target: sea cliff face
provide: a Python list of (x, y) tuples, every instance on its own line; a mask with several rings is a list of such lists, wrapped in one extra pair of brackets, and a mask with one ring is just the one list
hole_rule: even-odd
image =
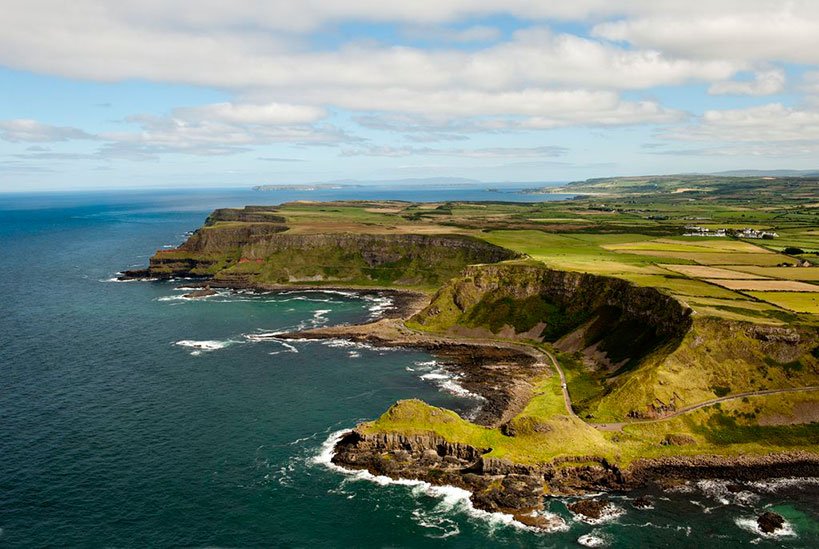
[(336, 444), (333, 463), (346, 468), (366, 470), (373, 474), (399, 478), (423, 480), (434, 484), (458, 486), (470, 491), (473, 504), (480, 509), (511, 514), (521, 522), (535, 526), (549, 527), (535, 512), (544, 508), (544, 496), (576, 495), (602, 491), (626, 491), (653, 485), (665, 488), (690, 480), (731, 478), (746, 481), (780, 477), (819, 476), (819, 455), (800, 451), (751, 456), (728, 457), (712, 455), (639, 459), (624, 468), (596, 456), (573, 456), (557, 458), (547, 463), (527, 465), (485, 456), (491, 449), (453, 443), (435, 434), (369, 433), (358, 429), (346, 433)]
[[(359, 286), (438, 286), (459, 272), (467, 265), (477, 263), (492, 263), (517, 257), (516, 253), (471, 237), (458, 235), (374, 234), (354, 234), (342, 233), (310, 234), (288, 233), (286, 226), (275, 223), (244, 222), (236, 223), (219, 221), (198, 230), (178, 249), (158, 251), (151, 259), (147, 270), (124, 272), (126, 277), (172, 278), (189, 276), (211, 278), (218, 282), (248, 285), (329, 284), (345, 284)], [(216, 213), (211, 218), (222, 219), (226, 214)]]
[[(812, 326), (770, 326), (695, 316), (686, 304), (656, 288), (644, 287), (613, 277), (555, 270), (476, 237), (453, 234), (373, 233), (291, 231), (286, 218), (265, 207), (248, 207), (243, 210), (218, 210), (180, 248), (155, 253), (147, 270), (126, 272), (125, 277), (169, 278), (194, 276), (208, 279), (214, 285), (264, 288), (314, 286), (438, 289), (430, 301), (407, 320), (384, 320), (367, 325), (330, 327), (288, 337), (347, 337), (362, 341), (424, 348), (448, 360), (447, 365), (466, 389), (484, 398), (482, 407), (470, 421), (416, 401), (414, 405), (394, 406), (375, 422), (362, 425), (345, 435), (335, 448), (335, 464), (398, 478), (409, 478), (467, 488), (478, 508), (512, 513), (523, 522), (544, 527), (541, 516), (530, 513), (543, 508), (543, 494), (574, 494), (603, 490), (627, 490), (654, 482), (709, 477), (761, 478), (784, 475), (819, 475), (817, 454), (797, 449), (812, 449), (805, 415), (786, 420), (801, 424), (789, 433), (789, 423), (766, 425), (766, 436), (785, 435), (775, 454), (763, 446), (754, 447), (755, 455), (714, 456), (732, 445), (760, 439), (754, 420), (789, 414), (798, 407), (775, 399), (770, 412), (757, 400), (740, 409), (699, 416), (702, 424), (686, 423), (688, 416), (671, 426), (665, 421), (725, 395), (758, 395), (772, 388), (811, 388), (819, 372), (818, 331)], [(627, 421), (663, 419), (664, 428), (641, 434), (622, 428)]]
[[(626, 323), (639, 326), (659, 337), (681, 337), (691, 326), (691, 309), (669, 296), (651, 287), (639, 287), (627, 281), (611, 277), (549, 269), (542, 264), (526, 263), (512, 263), (497, 265), (468, 266), (460, 276), (438, 292), (428, 307), (413, 319), (421, 325), (448, 329), (456, 324), (481, 326), (486, 324), (491, 330), (496, 326), (509, 326), (501, 321), (516, 322), (515, 335), (527, 332), (537, 323), (552, 320), (552, 325), (545, 323), (540, 334), (526, 334), (554, 340), (596, 315), (606, 315), (610, 331), (614, 323)], [(488, 314), (490, 309), (494, 316)]]

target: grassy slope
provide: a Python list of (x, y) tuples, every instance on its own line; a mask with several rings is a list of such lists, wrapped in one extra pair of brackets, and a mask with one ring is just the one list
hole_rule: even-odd
[[(757, 205), (731, 195), (736, 189), (710, 195), (699, 190), (692, 202), (688, 192), (621, 197), (623, 189), (613, 185), (602, 209), (598, 198), (524, 205), (447, 203), (435, 204), (390, 203), (290, 204), (275, 209), (293, 233), (464, 234), (518, 251), (555, 268), (608, 275), (663, 289), (692, 306), (701, 315), (765, 324), (816, 323), (819, 317), (800, 294), (767, 295), (727, 290), (697, 278), (670, 271), (660, 265), (719, 264), (721, 268), (773, 278), (817, 282), (810, 269), (777, 268), (784, 246), (798, 246), (808, 251), (819, 251), (819, 208), (807, 207), (818, 199), (799, 191), (795, 200), (781, 193), (761, 198)], [(451, 412), (435, 409), (416, 401), (402, 402), (366, 429), (434, 431), (450, 439), (493, 449), (493, 454), (524, 462), (541, 461), (560, 455), (593, 454), (626, 463), (636, 457), (688, 453), (743, 453), (816, 446), (816, 425), (759, 427), (745, 416), (733, 419), (725, 412), (751, 414), (740, 401), (697, 411), (667, 422), (627, 427), (625, 433), (601, 433), (576, 418), (566, 417), (556, 375), (536, 381), (538, 394), (515, 421), (520, 435), (513, 437), (466, 422)], [(801, 372), (772, 363), (761, 369), (758, 353), (747, 360), (726, 359), (717, 355), (747, 343), (738, 338), (724, 348), (719, 345), (711, 358), (701, 349), (682, 348), (665, 360), (652, 364), (650, 358), (620, 380), (608, 381), (584, 370), (571, 355), (561, 356), (571, 392), (582, 411), (600, 420), (620, 418), (634, 400), (645, 401), (647, 389), (686, 387), (686, 402), (708, 399), (727, 388), (732, 391), (806, 383), (816, 364), (803, 365)], [(775, 228), (782, 239), (766, 242), (708, 241), (679, 237), (683, 226), (693, 222), (703, 226)], [(280, 281), (268, 265), (294, 261), (293, 257), (265, 258), (263, 263), (236, 263), (246, 252), (241, 247), (206, 256), (215, 262), (206, 272), (216, 274), (245, 269), (261, 280)], [(786, 394), (749, 399), (762, 415), (793, 408), (799, 402), (815, 402), (811, 395)], [(395, 285), (396, 277), (373, 276), (360, 270), (346, 282), (352, 285)], [(663, 446), (658, 443), (668, 433), (686, 433), (698, 442), (692, 446)], [(549, 313), (535, 304), (512, 321), (521, 329), (531, 324), (531, 314)], [(329, 257), (324, 253), (302, 258), (305, 277)], [(498, 320), (485, 312), (472, 317), (471, 325), (497, 327)], [(456, 321), (460, 312), (449, 309), (439, 315), (441, 329)], [(427, 281), (426, 288), (432, 290), (447, 273), (442, 273), (436, 282)], [(819, 256), (808, 254), (799, 257), (819, 264)], [(807, 311), (797, 319), (788, 309)], [(166, 252), (187, 258), (190, 252)], [(720, 337), (715, 333), (704, 333), (705, 338)], [(346, 263), (350, 258), (338, 257), (337, 262)], [(709, 331), (707, 322), (697, 329)], [(423, 264), (411, 268), (423, 272)]]

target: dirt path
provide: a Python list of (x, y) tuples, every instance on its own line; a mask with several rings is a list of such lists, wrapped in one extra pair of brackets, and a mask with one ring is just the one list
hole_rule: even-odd
[(809, 386), (794, 388), (774, 389), (742, 393), (718, 398), (682, 408), (672, 413), (658, 418), (626, 422), (604, 423), (590, 423), (588, 424), (600, 430), (609, 431), (621, 431), (624, 426), (656, 423), (668, 420), (689, 412), (723, 402), (748, 397), (797, 392), (807, 392), (819, 390), (819, 386)]
[[(465, 345), (512, 349), (536, 357), (539, 363), (546, 366), (546, 358), (560, 378), (562, 395), (567, 414), (582, 420), (590, 426), (603, 431), (622, 431), (624, 426), (657, 423), (672, 419), (683, 414), (720, 403), (746, 397), (819, 390), (819, 386), (812, 386), (793, 388), (773, 389), (740, 393), (717, 398), (682, 408), (670, 414), (657, 418), (624, 422), (594, 423), (585, 421), (574, 412), (565, 374), (555, 357), (543, 348), (527, 343), (461, 336), (456, 337), (438, 334), (431, 334), (410, 328), (403, 322), (409, 316), (405, 308), (402, 315), (367, 324), (350, 326), (332, 326), (303, 331), (298, 334), (283, 334), (284, 337), (371, 337), (400, 346), (455, 345)], [(409, 301), (407, 309), (415, 313), (423, 301), (417, 298)]]

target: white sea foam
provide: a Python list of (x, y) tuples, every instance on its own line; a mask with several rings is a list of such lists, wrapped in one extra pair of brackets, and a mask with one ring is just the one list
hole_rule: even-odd
[(123, 273), (117, 273), (118, 276), (113, 277), (105, 279), (101, 279), (100, 282), (119, 282), (123, 283), (134, 282), (150, 282), (157, 281), (160, 279), (150, 277), (138, 278), (120, 279), (119, 277)]
[(587, 534), (580, 536), (577, 541), (581, 546), (588, 547), (604, 547), (610, 544), (610, 536), (604, 533), (595, 530)]
[(775, 539), (789, 537), (797, 537), (797, 535), (790, 523), (786, 521), (781, 528), (772, 533), (764, 533), (759, 527), (756, 517), (752, 517), (745, 516), (743, 517), (736, 517), (735, 522), (740, 528), (753, 533), (765, 539)]
[(805, 486), (814, 486), (819, 485), (819, 477), (788, 477), (782, 478), (751, 482), (747, 484), (753, 488), (768, 493), (774, 493), (784, 489), (797, 488)]
[(156, 297), (156, 301), (164, 302), (177, 301), (187, 301), (191, 299), (181, 295), (172, 295), (170, 296), (165, 296), (157, 298)]
[(348, 430), (346, 429), (331, 434), (321, 446), (319, 453), (312, 458), (312, 463), (325, 467), (343, 474), (351, 481), (366, 481), (373, 482), (381, 486), (395, 485), (409, 487), (412, 494), (416, 496), (426, 495), (441, 499), (435, 509), (440, 512), (452, 513), (457, 512), (462, 512), (486, 522), (493, 528), (500, 526), (511, 526), (532, 531), (539, 531), (515, 520), (513, 516), (503, 513), (492, 513), (474, 508), (470, 499), (471, 493), (464, 489), (452, 486), (436, 486), (424, 481), (404, 479), (394, 479), (380, 475), (375, 475), (363, 470), (349, 470), (332, 463), (334, 448)]
[(396, 348), (388, 347), (382, 347), (364, 342), (360, 342), (342, 338), (335, 338), (331, 339), (327, 339), (317, 340), (327, 347), (346, 349), (350, 352), (364, 350), (377, 352), (380, 354), (385, 352), (398, 350)]
[(200, 355), (204, 352), (210, 352), (225, 348), (236, 342), (232, 340), (226, 340), (222, 341), (214, 340), (182, 340), (175, 342), (175, 345), (188, 348), (193, 349), (190, 354), (194, 356)]
[(422, 380), (431, 382), (440, 389), (448, 393), (464, 398), (468, 398), (480, 401), (485, 401), (485, 398), (468, 390), (458, 383), (461, 376), (448, 371), (436, 361), (432, 360), (430, 361), (419, 361), (414, 363), (414, 367), (407, 367), (406, 370), (414, 372), (425, 372), (419, 376)]
[(748, 506), (753, 504), (760, 499), (758, 495), (746, 490), (732, 491), (728, 489), (730, 482), (725, 480), (705, 479), (697, 482), (696, 484), (703, 494), (723, 505), (733, 504), (743, 506)]
[(268, 342), (272, 342), (276, 343), (282, 347), (281, 349), (269, 352), (268, 354), (273, 355), (284, 353), (297, 353), (300, 351), (294, 345), (280, 338), (281, 332), (260, 332), (262, 333), (243, 334), (244, 339), (252, 343)]
[(382, 316), (387, 311), (394, 309), (394, 303), (391, 298), (383, 296), (365, 296), (365, 300), (369, 301), (371, 304), (368, 309), (370, 313), (370, 320), (375, 320)]
[(574, 515), (574, 520), (577, 521), (592, 525), (598, 525), (610, 522), (625, 514), (627, 512), (622, 508), (610, 503), (608, 503), (603, 509), (599, 518), (588, 517), (578, 513)]

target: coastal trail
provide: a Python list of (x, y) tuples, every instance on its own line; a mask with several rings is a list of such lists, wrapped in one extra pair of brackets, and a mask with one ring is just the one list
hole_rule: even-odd
[(747, 397), (770, 395), (776, 394), (798, 392), (810, 392), (819, 390), (819, 386), (807, 386), (802, 387), (775, 389), (747, 392), (717, 398), (682, 408), (672, 413), (656, 418), (624, 422), (602, 423), (589, 423), (589, 425), (604, 431), (622, 431), (623, 427), (631, 425), (636, 425), (657, 423), (668, 420), (693, 411), (720, 403)]
[[(622, 431), (625, 426), (658, 423), (675, 418), (687, 413), (723, 402), (749, 397), (819, 390), (819, 386), (811, 386), (764, 390), (740, 393), (712, 399), (688, 406), (661, 417), (629, 421), (602, 423), (589, 422), (575, 413), (565, 374), (558, 361), (552, 353), (540, 346), (525, 342), (471, 337), (460, 335), (456, 338), (441, 334), (431, 334), (407, 326), (402, 317), (409, 317), (419, 306), (420, 300), (416, 300), (399, 315), (369, 323), (351, 326), (332, 326), (303, 331), (297, 334), (282, 334), (283, 338), (338, 337), (352, 337), (358, 339), (372, 339), (398, 346), (432, 348), (450, 345), (464, 345), (512, 349), (535, 357), (542, 366), (550, 365), (560, 378), (562, 396), (567, 415), (577, 418), (590, 426), (602, 431)], [(509, 406), (496, 423), (508, 421), (515, 412), (523, 408), (525, 396), (520, 393), (514, 400), (520, 401)]]

